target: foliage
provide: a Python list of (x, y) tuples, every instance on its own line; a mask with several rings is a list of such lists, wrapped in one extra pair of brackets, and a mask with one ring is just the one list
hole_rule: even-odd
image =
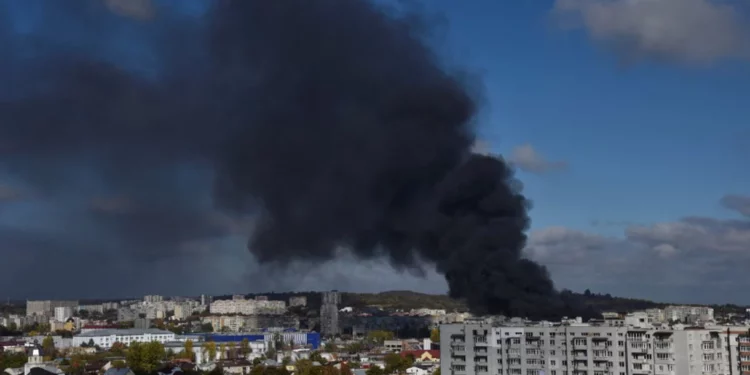
[(311, 361), (316, 362), (318, 362), (323, 365), (327, 364), (327, 360), (326, 359), (322, 357), (321, 353), (318, 351), (312, 351), (309, 357)]
[(27, 356), (23, 353), (12, 353), (0, 352), (0, 372), (1, 372), (8, 368), (16, 368), (23, 367), (27, 360)]
[(109, 350), (109, 352), (116, 356), (121, 356), (125, 354), (126, 346), (122, 343), (118, 341), (119, 342), (114, 342), (111, 346)]
[(205, 324), (201, 324), (200, 328), (201, 332), (205, 332), (207, 333), (212, 332), (214, 331), (213, 327), (211, 323), (203, 323)]
[(350, 354), (359, 353), (365, 350), (365, 347), (363, 343), (359, 342), (352, 342), (345, 347), (345, 351)]
[(225, 359), (226, 357), (226, 348), (225, 344), (221, 343), (219, 347), (219, 351), (220, 359)]
[(385, 375), (385, 373), (383, 369), (382, 369), (378, 366), (372, 366), (366, 370), (366, 375)]
[(193, 361), (195, 360), (194, 348), (194, 344), (192, 340), (189, 339), (185, 341), (183, 353), (181, 353), (183, 359), (184, 358)]
[(383, 344), (385, 340), (392, 340), (394, 337), (394, 333), (390, 331), (380, 330), (376, 330), (368, 332), (367, 337), (368, 340), (375, 343), (379, 345)]
[(348, 364), (346, 363), (341, 363), (341, 365), (339, 371), (340, 375), (352, 375), (352, 372)]
[(56, 356), (56, 350), (53, 337), (51, 336), (47, 336), (43, 339), (42, 344), (42, 351), (45, 356), (53, 357)]
[[(440, 341), (440, 333), (439, 328), (433, 328), (430, 334), (430, 340), (435, 343), (439, 343)], [(428, 350), (430, 349), (428, 348), (424, 348)]]
[(249, 375), (290, 375), (289, 371), (282, 367), (272, 367), (258, 366), (254, 366)]
[(407, 369), (413, 364), (413, 360), (409, 358), (406, 358), (394, 353), (389, 353), (384, 356), (385, 368), (385, 372), (389, 374), (395, 372), (403, 373)]
[(435, 375), (441, 375), (441, 371), (439, 367), (438, 367), (436, 371), (432, 374)]
[(230, 342), (228, 345), (228, 357), (231, 359), (235, 359), (236, 357), (236, 345), (234, 342)]
[(244, 337), (240, 344), (240, 351), (244, 359), (245, 358), (246, 358), (249, 353), (250, 355), (251, 351), (250, 344), (248, 339)]
[(154, 341), (147, 343), (141, 343), (137, 342), (131, 343), (126, 356), (127, 362), (131, 369), (136, 372), (143, 372), (150, 373), (160, 366), (162, 360), (166, 355), (164, 347), (161, 343)]
[(216, 356), (217, 350), (216, 343), (213, 341), (207, 341), (203, 346), (204, 349), (208, 356), (208, 360), (210, 361), (214, 361), (216, 360)]
[(325, 344), (324, 349), (325, 352), (333, 353), (338, 351), (338, 346), (331, 342)]
[(116, 360), (111, 363), (111, 365), (112, 367), (118, 369), (126, 368), (127, 366), (127, 365), (124, 361), (120, 360)]
[(305, 359), (301, 359), (296, 361), (295, 366), (296, 368), (295, 375), (310, 375), (312, 371), (313, 365), (311, 360)]

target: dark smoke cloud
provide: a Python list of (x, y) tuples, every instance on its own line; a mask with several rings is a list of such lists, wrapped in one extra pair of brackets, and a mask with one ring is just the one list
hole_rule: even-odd
[[(510, 168), (500, 158), (472, 154), (478, 93), (461, 72), (444, 67), (428, 45), (430, 26), (412, 13), (380, 7), (365, 1), (280, 1), (241, 0), (216, 2), (204, 18), (189, 18), (148, 7), (149, 22), (139, 13), (124, 18), (109, 11), (113, 2), (87, 1), (83, 8), (59, 1), (45, 11), (60, 17), (53, 25), (74, 25), (76, 33), (69, 37), (57, 37), (46, 27), (33, 40), (6, 32), (1, 39), (13, 41), (1, 60), (13, 70), (4, 70), (2, 79), (20, 86), (14, 97), (6, 92), (0, 104), (0, 137), (3, 141), (2, 164), (9, 176), (32, 186), (54, 203), (97, 185), (77, 217), (111, 246), (137, 260), (184, 256), (188, 244), (248, 232), (241, 215), (253, 214), (256, 224), (248, 247), (259, 263), (282, 268), (294, 262), (328, 262), (344, 249), (360, 259), (386, 258), (395, 268), (420, 272), (427, 264), (446, 276), (452, 297), (467, 299), (473, 311), (543, 317), (569, 312), (543, 266), (521, 257), (529, 222), (528, 205)], [(114, 48), (118, 43), (149, 59), (135, 63)], [(213, 199), (197, 194), (211, 189)]]

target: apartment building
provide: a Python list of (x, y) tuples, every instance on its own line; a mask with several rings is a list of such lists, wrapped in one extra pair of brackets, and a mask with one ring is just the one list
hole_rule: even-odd
[(66, 307), (77, 308), (78, 304), (78, 301), (66, 301), (44, 300), (37, 301), (27, 301), (26, 306), (26, 316), (50, 316), (54, 315), (54, 311), (56, 307)]
[(265, 314), (283, 314), (286, 310), (286, 303), (283, 301), (251, 300), (238, 299), (236, 300), (221, 300), (213, 301), (210, 306), (210, 312), (213, 314), (240, 314), (244, 315)]
[[(555, 325), (548, 323), (522, 327), (499, 326), (481, 322), (441, 325), (441, 370), (442, 374), (554, 375), (745, 375), (736, 371), (741, 363), (730, 358), (727, 342), (731, 340), (718, 329), (690, 329), (678, 330), (615, 326), (598, 326), (582, 324), (568, 325)], [(750, 374), (750, 336), (747, 344), (748, 374)]]

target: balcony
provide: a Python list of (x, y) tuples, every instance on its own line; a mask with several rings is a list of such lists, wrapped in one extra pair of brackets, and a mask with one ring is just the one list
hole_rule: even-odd
[(474, 339), (474, 343), (479, 346), (482, 345), (487, 345), (488, 341), (486, 336), (475, 336)]

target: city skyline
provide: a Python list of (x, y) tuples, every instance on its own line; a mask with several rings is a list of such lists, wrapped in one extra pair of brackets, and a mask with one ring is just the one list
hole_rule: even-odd
[[(607, 28), (597, 21), (593, 8), (570, 0), (542, 1), (532, 3), (483, 1), (458, 6), (452, 1), (436, 0), (424, 7), (444, 17), (447, 27), (438, 27), (435, 43), (449, 65), (464, 66), (481, 79), (485, 95), (478, 117), (476, 151), (500, 155), (512, 162), (533, 206), (525, 255), (548, 267), (556, 287), (678, 303), (750, 303), (743, 290), (750, 284), (742, 275), (750, 256), (750, 183), (745, 164), (750, 158), (750, 134), (745, 126), (750, 110), (737, 103), (750, 93), (750, 78), (742, 45), (748, 42), (744, 4), (717, 4), (708, 0), (664, 1), (664, 8), (652, 9), (617, 1), (597, 14), (616, 14), (618, 27)], [(286, 267), (259, 266), (246, 247), (255, 222), (253, 216), (234, 217), (215, 210), (211, 201), (214, 176), (201, 165), (185, 166), (166, 177), (156, 169), (154, 180), (173, 189), (154, 193), (141, 174), (124, 176), (121, 191), (108, 189), (75, 160), (33, 161), (53, 165), (48, 169), (64, 170), (75, 188), (63, 191), (41, 189), (50, 181), (23, 181), (17, 171), (0, 169), (0, 253), (8, 267), (0, 273), (0, 284), (13, 286), (3, 299), (66, 298), (96, 298), (154, 293), (170, 295), (226, 294), (274, 290), (348, 290), (368, 292), (405, 289), (433, 293), (447, 293), (446, 280), (427, 264), (423, 270), (392, 267), (385, 259), (361, 260), (340, 249), (337, 259), (312, 264), (302, 261)], [(62, 16), (53, 23), (30, 7), (6, 5), (1, 14), (11, 19), (13, 38), (26, 32), (46, 40), (79, 39), (98, 47), (112, 35), (80, 35), (85, 29)], [(134, 32), (130, 41), (118, 34), (109, 48), (97, 50), (100, 59), (116, 61), (123, 69), (150, 69), (147, 57), (155, 46), (144, 39), (150, 34)], [(643, 17), (667, 24), (679, 37), (665, 39), (649, 34)], [(196, 0), (162, 10), (195, 16), (204, 11)], [(162, 202), (172, 215), (142, 209), (139, 199)], [(708, 36), (697, 33), (689, 22), (711, 25), (717, 31)], [(631, 49), (615, 44), (618, 37), (636, 40)], [(52, 183), (68, 179), (50, 173)], [(146, 195), (127, 195), (128, 187)]]

